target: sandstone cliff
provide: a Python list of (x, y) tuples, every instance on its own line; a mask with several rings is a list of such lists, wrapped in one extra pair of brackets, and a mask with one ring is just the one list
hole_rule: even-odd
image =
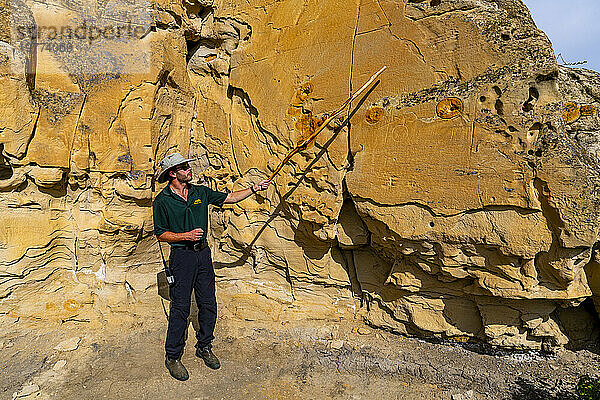
[[(281, 321), (296, 319), (337, 319), (360, 315), (371, 325), (402, 333), (533, 349), (586, 342), (593, 336), (595, 322), (580, 304), (600, 294), (598, 249), (598, 173), (600, 77), (592, 71), (564, 69), (556, 64), (550, 44), (520, 0), (444, 0), (266, 1), (198, 0), (130, 5), (120, 1), (38, 3), (14, 0), (1, 7), (0, 80), (4, 89), (0, 97), (0, 219), (0, 314), (20, 320), (83, 321), (93, 325), (113, 319), (159, 316), (156, 276), (162, 265), (152, 229), (151, 199), (162, 188), (153, 180), (160, 159), (173, 150), (196, 158), (195, 171), (203, 184), (219, 190), (237, 190), (264, 178), (295, 145), (297, 138), (332, 111), (384, 64), (388, 66), (378, 85), (320, 135), (315, 146), (295, 156), (265, 194), (212, 213), (211, 240), (223, 311), (242, 318)], [(49, 26), (104, 26), (131, 20), (140, 33), (123, 42), (107, 36), (53, 39)], [(19, 35), (25, 27), (38, 36)], [(41, 47), (41, 41), (64, 45)]]

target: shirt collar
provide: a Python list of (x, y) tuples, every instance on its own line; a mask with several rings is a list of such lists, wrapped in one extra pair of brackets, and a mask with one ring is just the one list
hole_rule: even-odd
[[(172, 191), (169, 183), (165, 188), (166, 194), (174, 198), (184, 201), (182, 197)], [(188, 183), (188, 202), (190, 198), (190, 194), (194, 191), (194, 185), (190, 183)]]

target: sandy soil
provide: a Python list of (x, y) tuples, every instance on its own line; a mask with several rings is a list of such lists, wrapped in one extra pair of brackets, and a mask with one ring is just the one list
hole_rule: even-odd
[(569, 351), (562, 350), (552, 355), (493, 351), (479, 347), (450, 343), (434, 343), (396, 335), (366, 327), (355, 321), (270, 324), (233, 319), (222, 316), (218, 323), (214, 351), (221, 359), (222, 369), (211, 371), (194, 355), (193, 340), (189, 338), (183, 360), (190, 373), (190, 379), (184, 383), (172, 379), (164, 366), (163, 344), (166, 322), (159, 319), (100, 330), (89, 330), (85, 323), (67, 322), (58, 329), (46, 329), (19, 321), (3, 324), (0, 339), (0, 399), (249, 399), (447, 399), (454, 400), (477, 399), (567, 399), (579, 375), (597, 372), (600, 359), (596, 350)]

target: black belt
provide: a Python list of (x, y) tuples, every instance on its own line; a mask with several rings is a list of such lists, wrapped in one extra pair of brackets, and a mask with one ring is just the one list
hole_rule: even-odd
[(204, 249), (209, 246), (208, 245), (207, 240), (201, 240), (203, 241), (191, 242), (184, 242), (184, 247), (189, 250), (198, 251), (200, 251)]

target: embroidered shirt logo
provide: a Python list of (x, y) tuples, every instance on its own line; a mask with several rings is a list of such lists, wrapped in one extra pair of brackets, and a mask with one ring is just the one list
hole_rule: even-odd
[(196, 199), (193, 204), (196, 205), (201, 204), (202, 202), (202, 200), (200, 199)]

